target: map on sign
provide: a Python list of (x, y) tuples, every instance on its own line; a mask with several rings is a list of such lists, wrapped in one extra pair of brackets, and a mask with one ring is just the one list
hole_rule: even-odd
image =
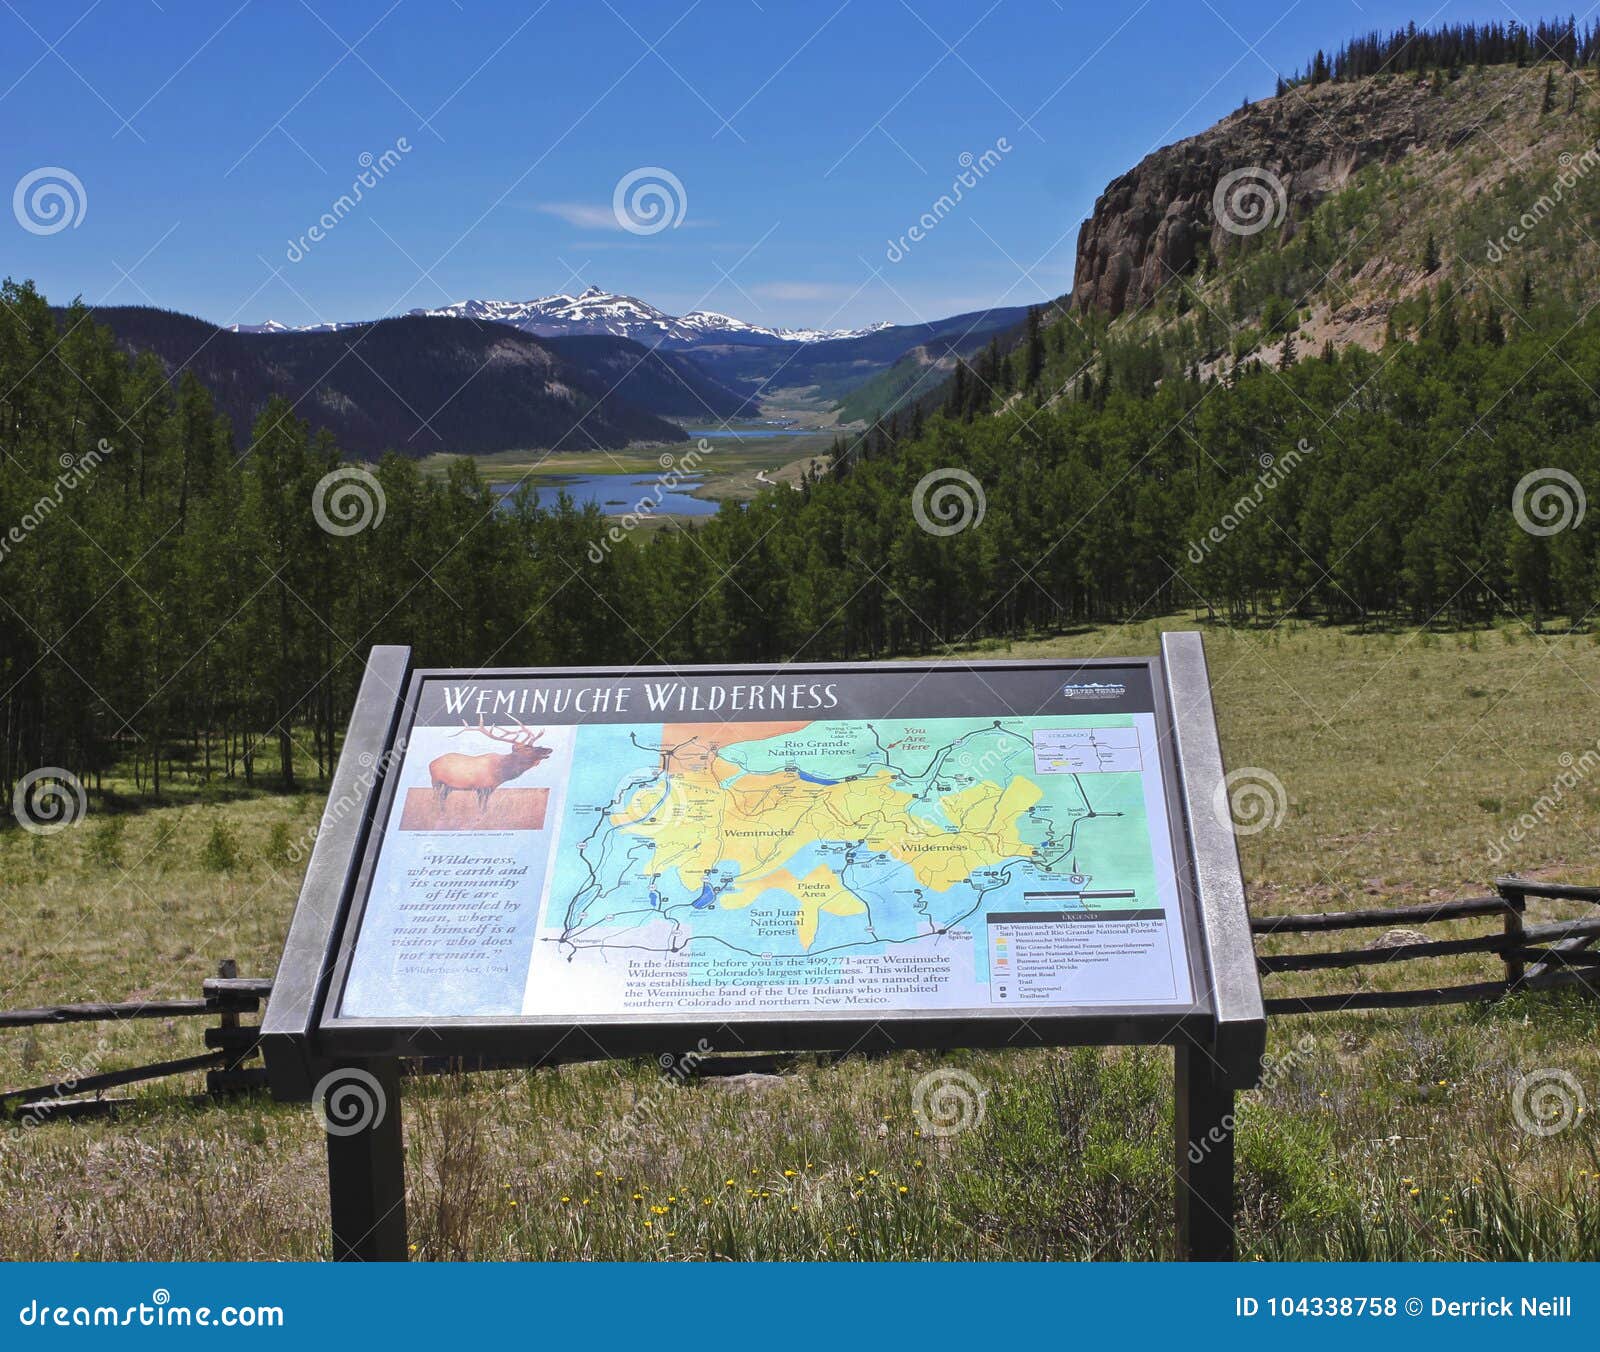
[(401, 775), (408, 825), (385, 840), (341, 1012), (348, 1015), (508, 1013), (582, 1018), (1187, 1003), (1192, 1000), (1153, 714), (1102, 707), (1080, 713), (863, 718), (746, 716), (712, 721), (701, 713), (649, 722), (600, 721), (547, 729), (518, 719), (497, 740), (539, 746), (539, 763), (476, 802), (440, 808), (417, 754), (478, 733), (469, 725), (416, 731)]

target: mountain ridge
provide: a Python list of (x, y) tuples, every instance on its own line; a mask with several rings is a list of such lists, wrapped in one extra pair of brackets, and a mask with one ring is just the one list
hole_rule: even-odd
[[(508, 327), (411, 316), (317, 332), (237, 333), (178, 312), (143, 306), (96, 308), (92, 320), (110, 329), (119, 347), (133, 355), (149, 354), (172, 380), (183, 370), (194, 374), (233, 423), (235, 445), (247, 446), (252, 425), (273, 395), (289, 398), (299, 416), (333, 433), (344, 454), (369, 460), (389, 450), (417, 458), (440, 451), (478, 454), (569, 445), (571, 449), (617, 450), (635, 442), (678, 442), (688, 439), (682, 428), (631, 402), (622, 391), (627, 382), (585, 369), (549, 343)], [(687, 361), (627, 343), (642, 387), (698, 379), (694, 369), (670, 366)], [(708, 382), (712, 401), (730, 410), (742, 406), (742, 396)], [(614, 362), (622, 340), (611, 340)]]
[[(1404, 326), (1425, 291), (1447, 290), (1509, 313), (1519, 309), (1523, 274), (1541, 272), (1543, 290), (1578, 298), (1600, 280), (1600, 246), (1581, 218), (1600, 193), (1595, 129), (1600, 93), (1595, 71), (1550, 65), (1508, 65), (1390, 75), (1300, 87), (1243, 108), (1202, 133), (1153, 152), (1108, 185), (1081, 229), (1070, 304), (1079, 315), (1170, 329), (1184, 317), (1199, 329), (1228, 329), (1233, 347), (1245, 330), (1304, 343), (1381, 347), (1395, 322)], [(1538, 228), (1512, 230), (1531, 208)], [(1495, 245), (1508, 231), (1519, 236), (1513, 249)]]
[[(1174, 379), (1207, 382), (1263, 362), (1281, 370), (1315, 355), (1332, 358), (1349, 346), (1377, 352), (1396, 341), (1462, 334), (1500, 342), (1553, 320), (1582, 318), (1600, 288), (1600, 123), (1599, 30), (1579, 44), (1589, 63), (1498, 61), (1412, 65), (1401, 73), (1322, 75), (1280, 85), (1276, 96), (1247, 104), (1203, 131), (1152, 151), (1111, 180), (1080, 227), (1072, 290), (983, 352), (918, 372), (906, 361), (842, 404), (858, 416), (878, 389), (893, 397), (873, 403), (887, 416), (997, 413), (1019, 402), (1103, 401), (1108, 389), (1145, 394)], [(1363, 43), (1361, 62), (1386, 60), (1389, 48)], [(1457, 34), (1438, 49), (1449, 58)]]

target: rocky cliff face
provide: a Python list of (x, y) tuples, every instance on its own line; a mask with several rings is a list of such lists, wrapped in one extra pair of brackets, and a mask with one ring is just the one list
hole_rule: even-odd
[(1416, 148), (1472, 134), (1425, 78), (1395, 78), (1295, 89), (1235, 113), (1202, 134), (1155, 151), (1108, 186), (1080, 231), (1073, 294), (1075, 305), (1114, 316), (1148, 305), (1168, 281), (1191, 270), (1204, 250), (1219, 260), (1252, 234), (1286, 237), (1309, 208), (1369, 164), (1393, 162)]

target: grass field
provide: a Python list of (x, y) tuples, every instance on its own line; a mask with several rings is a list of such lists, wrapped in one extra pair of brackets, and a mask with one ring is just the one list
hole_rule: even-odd
[[(411, 1229), (419, 1258), (1147, 1258), (1170, 1252), (1170, 1057), (1167, 1053), (1027, 1050), (805, 1065), (785, 1077), (672, 1088), (648, 1064), (609, 1064), (408, 1084), (406, 1093)], [(1359, 907), (1481, 893), (1494, 875), (1514, 869), (1561, 881), (1600, 882), (1600, 773), (1589, 778), (1600, 725), (1600, 647), (1590, 635), (1536, 637), (1520, 626), (1466, 633), (1355, 633), (1289, 624), (1267, 632), (1207, 632), (1226, 757), (1255, 784), (1281, 785), (1281, 820), (1240, 840), (1252, 904), (1258, 913)], [(1271, 1021), (1267, 1085), (1241, 1098), (1242, 1254), (1267, 1258), (1600, 1258), (1600, 1140), (1588, 1111), (1551, 1136), (1521, 1130), (1512, 1111), (1517, 1084), (1532, 1071), (1564, 1071), (1593, 1104), (1600, 1096), (1597, 1006), (1570, 997), (1526, 995), (1490, 1008), (1342, 1014)], [(193, 995), (221, 957), (237, 957), (243, 975), (270, 974), (288, 921), (319, 797), (184, 791), (160, 806), (94, 801), (83, 824), (51, 837), (0, 832), (0, 905), (6, 914), (0, 1008), (55, 1001)], [(12, 1127), (0, 1136), (0, 1256), (12, 1258), (303, 1258), (326, 1256), (322, 1133), (309, 1111), (258, 1099), (194, 1109), (196, 1079), (150, 1086), (118, 1122)], [(21, 1085), (199, 1051), (199, 1020), (53, 1028), (0, 1034), (0, 1084)], [(1269, 993), (1446, 983), (1498, 976), (1495, 959), (1466, 958), (1268, 979)], [(912, 1108), (919, 1080), (960, 1072), (981, 1092), (981, 1121), (955, 1134), (923, 1133)], [(1180, 618), (995, 649), (1016, 657), (1153, 652), (1159, 629), (1191, 627)], [(1485, 931), (1467, 922), (1431, 929), (1429, 938)], [(1351, 947), (1371, 934), (1330, 935), (1326, 947)]]

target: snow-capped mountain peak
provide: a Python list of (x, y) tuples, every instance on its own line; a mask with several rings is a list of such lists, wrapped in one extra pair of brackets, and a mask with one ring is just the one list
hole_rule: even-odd
[[(817, 342), (860, 337), (893, 326), (886, 321), (857, 329), (785, 329), (762, 326), (700, 307), (676, 317), (638, 298), (590, 285), (577, 295), (559, 293), (528, 300), (463, 300), (439, 307), (411, 310), (411, 315), (453, 317), (508, 324), (541, 338), (575, 335), (610, 335), (670, 349), (722, 343), (752, 345)], [(351, 325), (342, 322), (293, 327), (270, 320), (262, 325), (230, 325), (234, 331), (248, 334), (337, 330)]]
[(360, 327), (364, 321), (336, 322), (321, 322), (309, 325), (287, 325), (270, 319), (261, 324), (243, 324), (235, 323), (224, 326), (226, 331), (246, 335), (335, 332), (347, 328)]
[(863, 337), (896, 326), (890, 321), (879, 321), (860, 328), (844, 330), (794, 329), (781, 329), (777, 331), (780, 337), (789, 342), (811, 343), (839, 339), (846, 339)]
[(754, 324), (718, 312), (698, 308), (676, 317), (639, 299), (590, 285), (576, 297), (563, 293), (522, 301), (468, 300), (433, 309), (412, 311), (417, 314), (458, 316), (509, 324), (541, 337), (589, 334), (605, 334), (632, 339), (649, 345), (690, 346), (718, 340), (749, 343), (813, 342), (861, 336), (891, 326), (885, 322), (856, 330), (778, 329)]

